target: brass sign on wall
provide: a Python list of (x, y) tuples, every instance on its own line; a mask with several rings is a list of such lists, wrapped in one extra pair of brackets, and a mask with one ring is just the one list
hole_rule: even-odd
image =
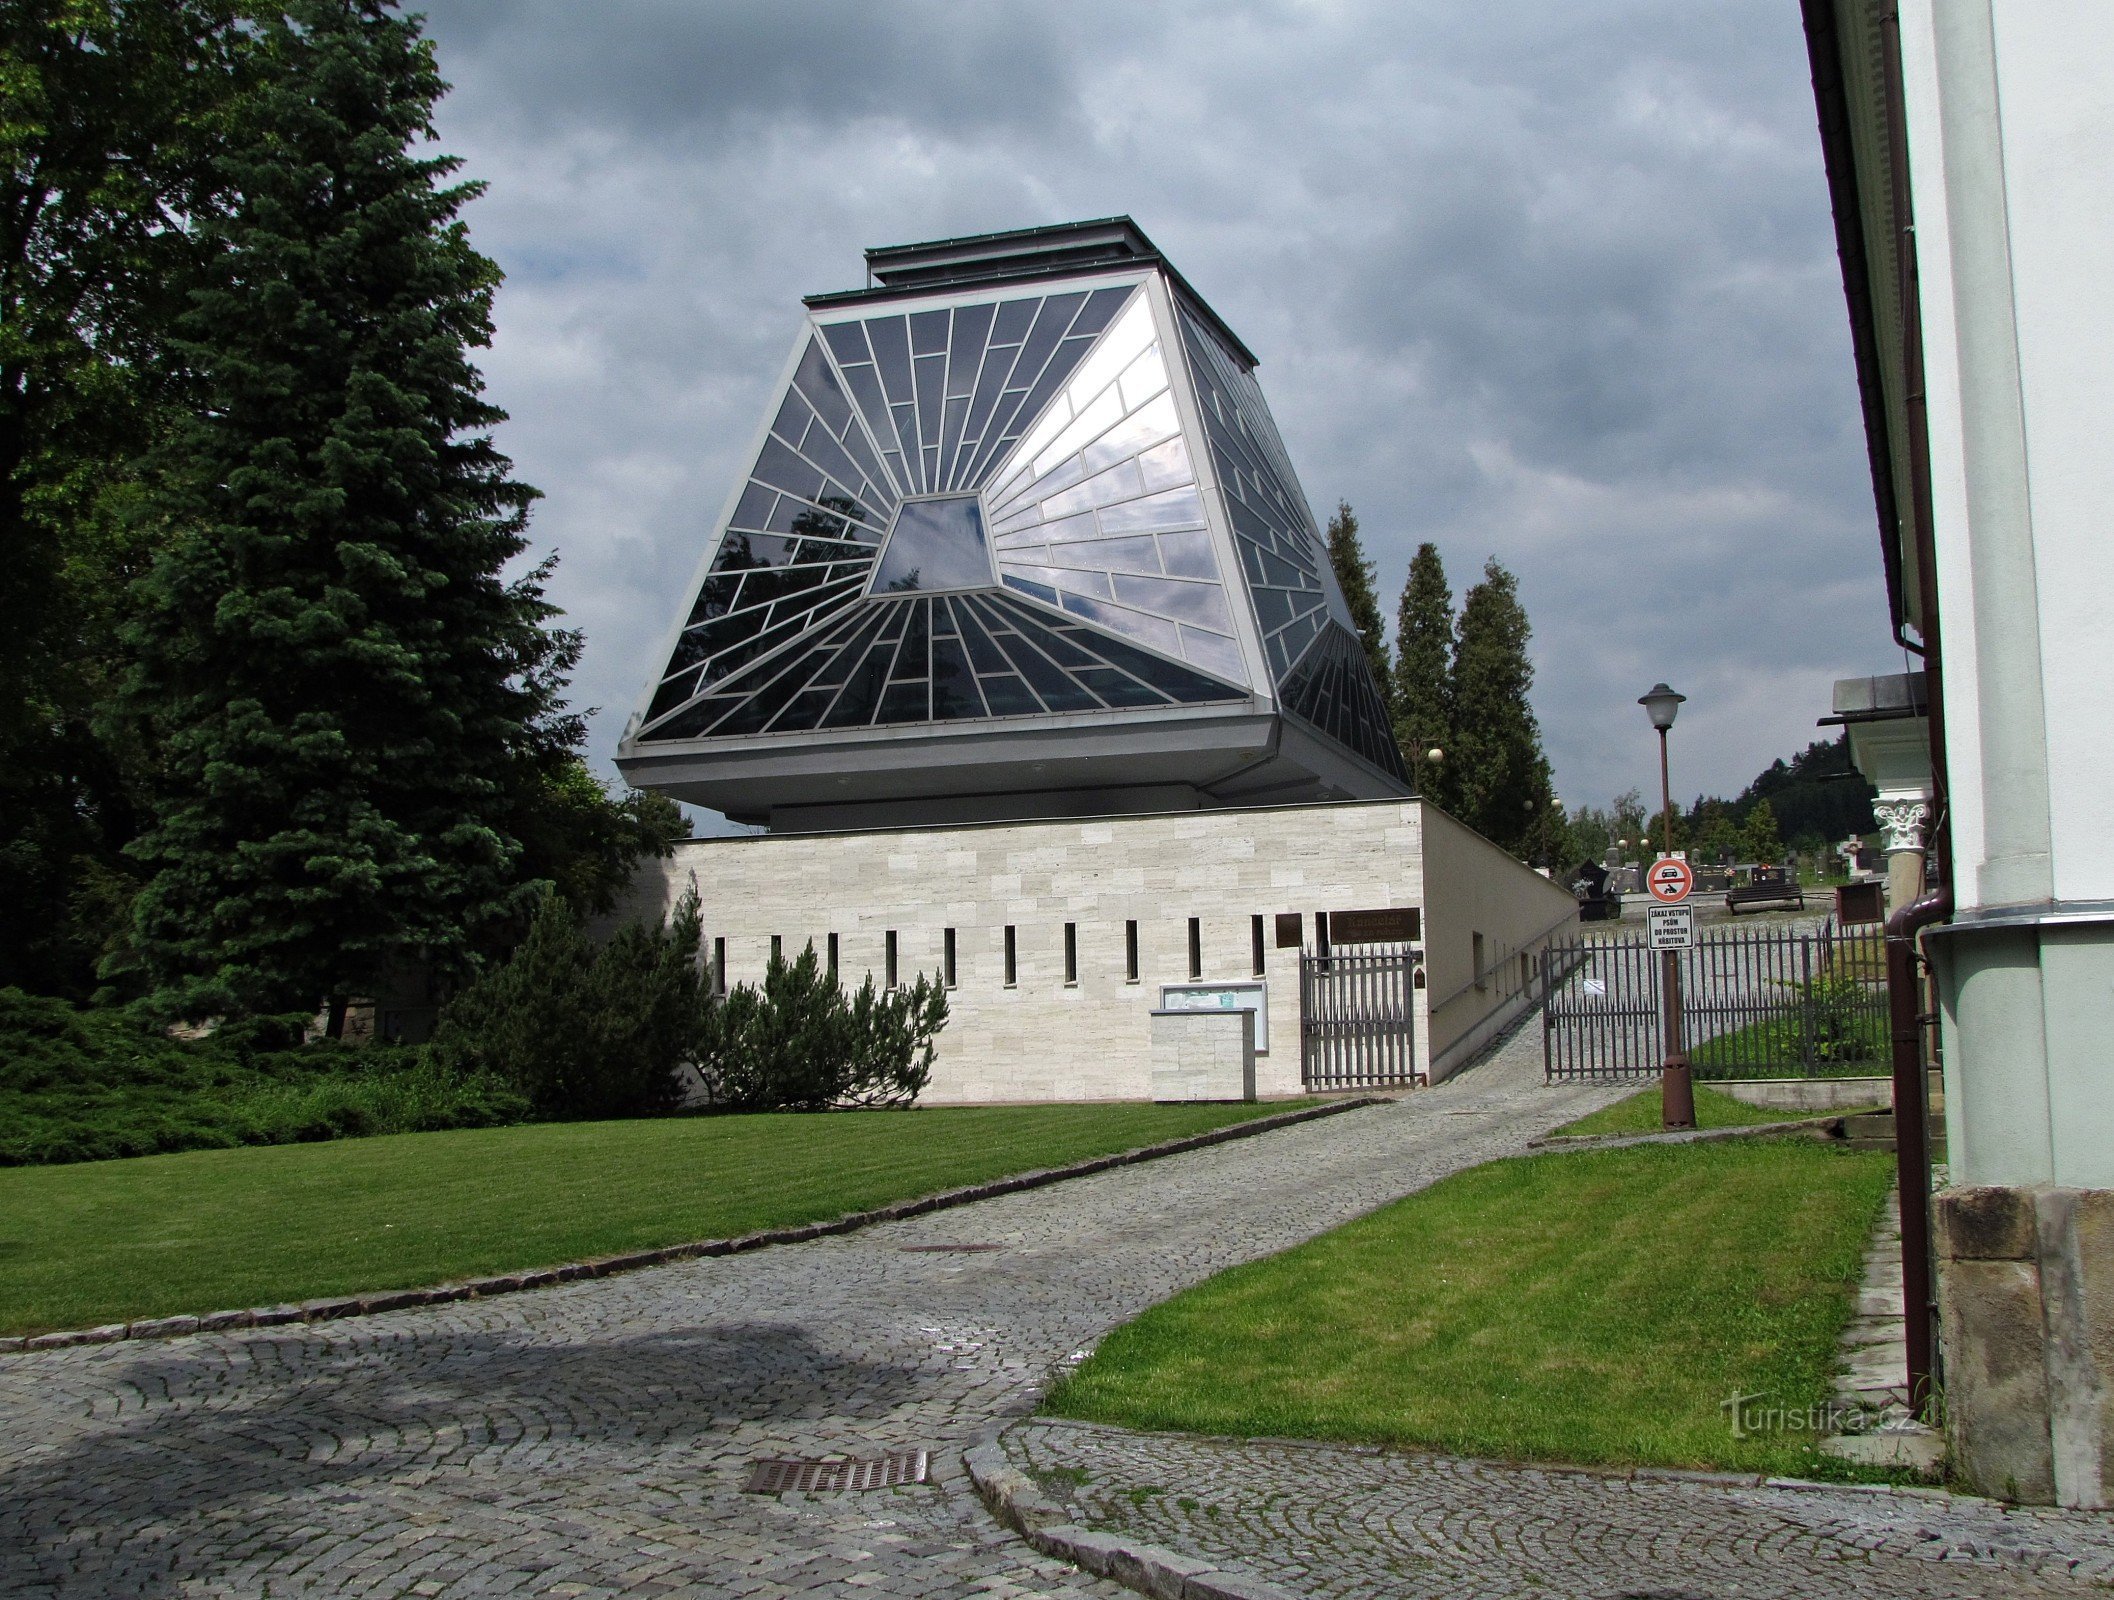
[(1420, 939), (1421, 917), (1418, 908), (1391, 908), (1331, 912), (1328, 916), (1329, 942), (1338, 945), (1408, 943)]
[(1303, 941), (1303, 918), (1301, 913), (1278, 913), (1275, 918), (1275, 945), (1280, 948), (1301, 948)]

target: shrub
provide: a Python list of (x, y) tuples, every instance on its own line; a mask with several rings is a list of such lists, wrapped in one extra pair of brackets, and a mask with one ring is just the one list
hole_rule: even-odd
[(629, 924), (599, 946), (586, 933), (565, 901), (547, 890), (525, 939), (508, 961), (471, 984), (444, 1009), (433, 1047), (437, 1059), (460, 1074), (489, 1073), (516, 1087), (540, 1118), (575, 1119), (631, 1116), (672, 1110), (682, 1097), (681, 1067), (693, 1057), (702, 994), (696, 959), (700, 938), (697, 897), (692, 889), (664, 925)]
[(271, 1049), (282, 1030), (272, 1026), (229, 1030), (196, 1040), (177, 1040), (125, 1010), (79, 1010), (65, 1002), (0, 988), (0, 1165), (41, 1164), (156, 1154), (188, 1150), (502, 1124), (522, 1120), (530, 1108), (523, 1097), (487, 1074), (457, 1075), (411, 1050), (318, 1043), (295, 1049)]
[(717, 1104), (737, 1110), (807, 1110), (908, 1105), (929, 1081), (934, 1039), (947, 1020), (947, 996), (939, 978), (921, 975), (910, 988), (877, 992), (871, 973), (851, 996), (821, 967), (811, 942), (792, 963), (774, 956), (760, 989), (744, 985), (700, 1010), (697, 1062)]

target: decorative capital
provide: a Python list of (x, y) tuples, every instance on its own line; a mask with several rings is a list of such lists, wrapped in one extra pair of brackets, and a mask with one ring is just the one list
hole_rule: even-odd
[(1885, 848), (1888, 853), (1903, 851), (1920, 851), (1924, 848), (1923, 827), (1930, 814), (1930, 806), (1920, 799), (1874, 803), (1874, 816), (1885, 835)]

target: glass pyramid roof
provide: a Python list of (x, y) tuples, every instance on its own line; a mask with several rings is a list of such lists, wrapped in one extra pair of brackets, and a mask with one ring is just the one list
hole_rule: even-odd
[(1346, 614), (1310, 513), (1247, 363), (1178, 300), (1155, 305), (1150, 283), (998, 289), (929, 309), (859, 311), (812, 326), (634, 738), (638, 745), (788, 732), (1250, 702), (1262, 694), (1393, 776), (1401, 769), (1370, 672), (1341, 654)]

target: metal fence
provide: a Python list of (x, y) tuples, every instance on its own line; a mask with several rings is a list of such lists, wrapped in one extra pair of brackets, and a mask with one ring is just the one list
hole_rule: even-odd
[[(1889, 1070), (1884, 935), (1878, 927), (1835, 928), (1832, 921), (1815, 930), (1730, 929), (1699, 934), (1694, 948), (1680, 954), (1684, 1009), (1684, 1040), (1695, 1079), (1883, 1075)], [(1553, 942), (1543, 953), (1545, 1072), (1552, 1079), (1650, 1076), (1659, 1072), (1664, 1055), (1659, 1004), (1661, 957), (1640, 938)]]
[(1412, 989), (1415, 955), (1406, 947), (1372, 947), (1324, 955), (1303, 953), (1300, 960), (1303, 1084), (1314, 1089), (1409, 1086), (1414, 1080)]

